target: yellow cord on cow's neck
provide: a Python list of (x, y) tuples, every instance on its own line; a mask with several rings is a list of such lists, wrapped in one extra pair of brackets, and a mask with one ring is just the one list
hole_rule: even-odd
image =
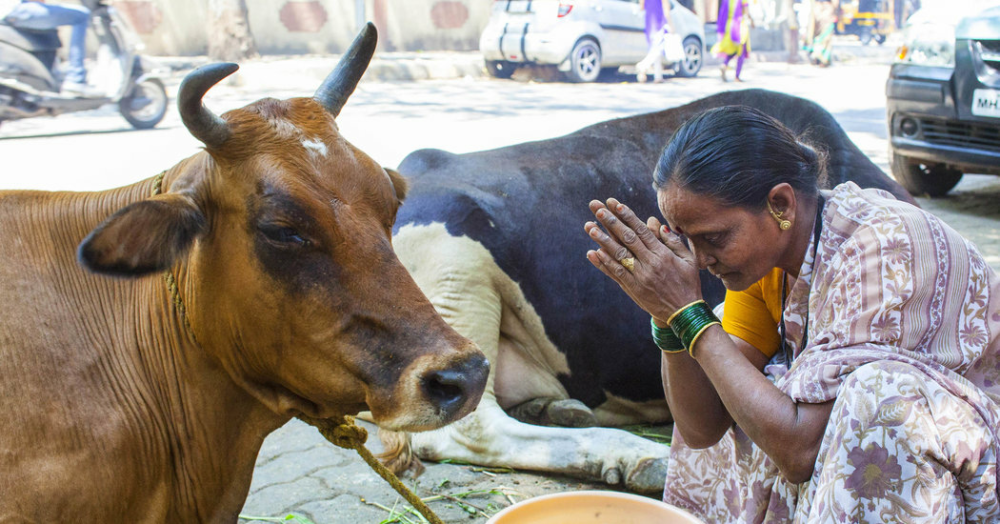
[[(368, 465), (385, 480), (431, 524), (444, 524), (442, 520), (416, 495), (401, 482), (398, 477), (377, 459), (364, 445), (367, 438), (367, 430), (356, 425), (353, 417), (347, 416), (324, 419), (316, 419), (300, 414), (299, 419), (314, 427), (330, 442), (342, 448), (355, 450)], [(166, 271), (164, 276), (172, 301), (188, 332), (194, 338), (179, 291), (176, 280), (170, 271)], [(163, 181), (166, 171), (155, 176), (152, 196), (161, 194)]]

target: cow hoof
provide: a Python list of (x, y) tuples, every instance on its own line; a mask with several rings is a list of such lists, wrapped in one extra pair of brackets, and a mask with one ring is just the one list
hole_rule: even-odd
[(510, 416), (521, 422), (534, 425), (572, 427), (577, 428), (597, 426), (597, 421), (592, 411), (583, 403), (574, 399), (564, 399), (536, 398), (513, 407), (507, 411)]
[(658, 493), (663, 491), (665, 483), (667, 471), (667, 459), (663, 458), (656, 459), (645, 459), (638, 465), (626, 481), (626, 488), (633, 492), (642, 493)]
[(550, 424), (565, 427), (581, 428), (597, 426), (597, 421), (592, 411), (584, 404), (578, 400), (572, 399), (564, 399), (551, 402), (546, 408), (545, 413)]
[(603, 473), (603, 479), (606, 484), (611, 485), (618, 485), (621, 481), (621, 474), (618, 468), (610, 468)]

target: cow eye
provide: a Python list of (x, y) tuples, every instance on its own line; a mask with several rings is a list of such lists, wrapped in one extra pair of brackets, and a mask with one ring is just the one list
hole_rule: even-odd
[(289, 227), (267, 225), (263, 225), (258, 227), (262, 234), (270, 240), (276, 243), (297, 246), (305, 246), (309, 244), (309, 241), (302, 237), (296, 230)]

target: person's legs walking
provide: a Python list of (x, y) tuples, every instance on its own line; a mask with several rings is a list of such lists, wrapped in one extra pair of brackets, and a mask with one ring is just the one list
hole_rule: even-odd
[(724, 82), (728, 82), (727, 74), (727, 70), (730, 62), (734, 55), (726, 55), (724, 59), (723, 63), (720, 67), (721, 76)]
[(84, 65), (86, 31), (89, 23), (90, 11), (82, 6), (71, 6), (48, 4), (37, 2), (24, 2), (15, 7), (7, 17), (7, 22), (16, 27), (29, 30), (51, 30), (64, 25), (72, 26), (72, 31), (68, 55), (69, 66), (65, 81), (80, 84), (86, 83), (86, 72)]

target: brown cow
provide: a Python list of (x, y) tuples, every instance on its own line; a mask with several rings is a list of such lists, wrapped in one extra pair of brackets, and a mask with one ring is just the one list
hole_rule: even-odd
[(95, 193), (0, 192), (0, 293), (4, 304), (0, 329), (0, 522), (235, 522), (248, 491), (256, 455), (265, 436), (298, 414), (326, 418), (370, 408), (382, 426), (419, 430), (435, 428), (466, 415), (479, 403), (489, 366), (477, 347), (445, 324), (395, 256), (389, 235), (406, 186), (398, 174), (385, 170), (341, 137), (334, 120), (365, 70), (375, 48), (375, 30), (369, 24), (313, 98), (265, 99), (218, 117), (200, 102), (207, 89), (237, 69), (234, 64), (215, 64), (191, 73), (179, 88), (179, 106), (186, 127), (206, 148), (158, 176), (124, 188)]

